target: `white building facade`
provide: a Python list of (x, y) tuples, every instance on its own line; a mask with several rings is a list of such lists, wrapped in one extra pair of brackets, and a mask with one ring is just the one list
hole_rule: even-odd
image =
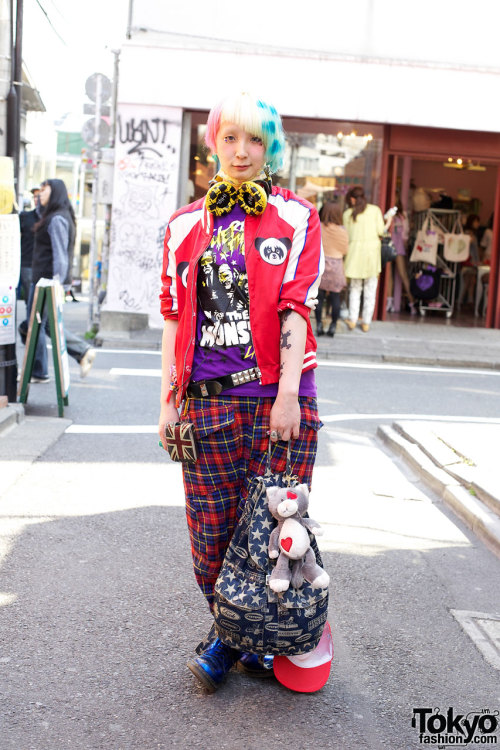
[[(289, 142), (281, 182), (314, 201), (333, 190), (344, 191), (354, 184), (363, 184), (371, 200), (384, 208), (398, 190), (406, 200), (414, 175), (428, 174), (428, 188), (438, 190), (447, 186), (464, 200), (479, 200), (484, 224), (491, 213), (499, 214), (500, 110), (496, 95), (500, 81), (500, 51), (496, 40), (500, 6), (479, 0), (473, 12), (447, 0), (437, 5), (426, 0), (411, 8), (389, 0), (359, 0), (355, 6), (323, 1), (314, 4), (314, 18), (305, 14), (304, 2), (271, 3), (262, 14), (241, 13), (241, 24), (225, 3), (215, 1), (210, 8), (199, 3), (168, 9), (154, 0), (132, 0), (129, 37), (120, 54), (112, 230), (106, 311), (148, 314), (150, 327), (162, 326), (158, 310), (163, 235), (168, 218), (177, 207), (202, 194), (214, 168), (202, 147), (203, 127), (209, 109), (228, 92), (247, 89), (274, 103), (283, 118)], [(474, 176), (458, 168), (480, 164), (484, 174), (481, 185), (471, 182)], [(492, 297), (489, 325), (500, 327), (500, 309)], [(433, 173), (420, 168), (426, 160), (436, 165)], [(457, 170), (444, 169), (448, 160)], [(493, 276), (498, 277), (497, 265), (493, 264)]]

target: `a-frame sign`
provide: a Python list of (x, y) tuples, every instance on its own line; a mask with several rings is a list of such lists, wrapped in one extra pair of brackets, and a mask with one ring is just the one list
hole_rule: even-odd
[(63, 322), (63, 314), (64, 294), (63, 289), (59, 282), (52, 280), (42, 279), (36, 284), (26, 342), (24, 357), (18, 393), (20, 403), (26, 403), (28, 396), (30, 382), (35, 358), (35, 354), (41, 326), (48, 319), (53, 358), (59, 417), (63, 417), (64, 411), (64, 405), (68, 405), (68, 394), (70, 382), (69, 365)]

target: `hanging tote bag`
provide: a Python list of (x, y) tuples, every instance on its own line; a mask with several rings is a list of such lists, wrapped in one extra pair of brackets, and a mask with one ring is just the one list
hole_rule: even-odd
[(463, 262), (468, 260), (470, 252), (470, 244), (471, 236), (463, 232), (463, 228), (460, 219), (457, 218), (452, 229), (452, 233), (445, 233), (444, 238), (444, 249), (443, 253), (444, 259), (450, 262)]
[[(264, 476), (256, 477), (229, 546), (215, 586), (215, 597), (213, 613), (215, 630), (220, 639), (228, 646), (244, 651), (263, 655), (267, 654), (292, 656), (309, 652), (319, 643), (327, 617), (328, 601), (328, 590), (315, 588), (305, 581), (299, 589), (290, 587), (286, 592), (274, 593), (267, 584), (274, 565), (268, 554), (269, 537), (276, 523), (268, 508), (266, 489), (271, 486), (292, 487), (299, 484), (298, 478), (291, 475), (290, 464), (290, 443), (288, 443), (287, 463), (285, 473), (272, 473), (270, 466), (270, 443), (268, 453), (267, 468)], [(318, 566), (322, 564), (320, 555), (314, 536), (309, 535)]]
[(410, 258), (410, 262), (423, 262), (435, 265), (437, 256), (438, 242), (439, 242), (437, 229), (428, 215), (423, 224), (422, 228), (418, 230), (416, 238)]

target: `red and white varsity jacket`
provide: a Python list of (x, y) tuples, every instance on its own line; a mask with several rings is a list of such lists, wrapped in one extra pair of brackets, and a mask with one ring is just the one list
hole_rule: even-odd
[[(244, 232), (245, 259), (249, 290), (250, 324), (257, 363), (261, 373), (261, 383), (265, 385), (278, 382), (280, 361), (280, 312), (288, 308), (302, 315), (307, 320), (307, 335), (303, 371), (317, 367), (316, 344), (309, 318), (310, 312), (315, 307), (319, 283), (324, 267), (319, 216), (314, 206), (288, 190), (274, 186), (264, 213), (259, 216), (246, 216)], [(177, 404), (182, 400), (191, 376), (196, 334), (198, 261), (211, 242), (213, 230), (213, 216), (205, 209), (205, 199), (203, 198), (176, 211), (170, 219), (165, 236), (162, 277), (161, 312), (164, 318), (179, 321), (176, 342), (176, 364), (178, 387)]]

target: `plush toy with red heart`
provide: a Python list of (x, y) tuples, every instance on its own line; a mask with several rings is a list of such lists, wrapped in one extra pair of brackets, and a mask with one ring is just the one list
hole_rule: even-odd
[(324, 532), (316, 521), (302, 517), (307, 510), (309, 502), (309, 491), (306, 483), (289, 488), (276, 486), (267, 488), (267, 494), (269, 510), (278, 523), (271, 533), (269, 543), (269, 557), (277, 561), (270, 578), (269, 583), (270, 588), (277, 593), (286, 591), (289, 587), (299, 588), (306, 579), (314, 588), (326, 588), (329, 583), (329, 576), (316, 562), (315, 553), (311, 547), (308, 531), (318, 537)]

